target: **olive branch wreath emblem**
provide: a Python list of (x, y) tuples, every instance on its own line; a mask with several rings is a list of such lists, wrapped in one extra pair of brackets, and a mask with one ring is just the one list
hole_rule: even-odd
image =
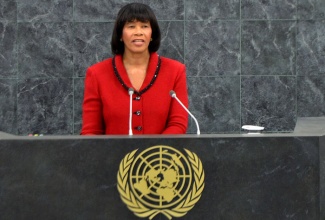
[(129, 171), (135, 156), (137, 150), (132, 151), (125, 156), (120, 163), (118, 172), (117, 176), (118, 182), (117, 187), (120, 194), (122, 200), (127, 206), (129, 210), (133, 212), (137, 216), (143, 218), (147, 217), (151, 220), (158, 214), (160, 213), (166, 216), (170, 220), (174, 217), (181, 217), (187, 214), (187, 212), (191, 210), (201, 197), (205, 185), (204, 181), (205, 175), (203, 168), (202, 163), (196, 154), (186, 149), (184, 149), (187, 154), (190, 163), (193, 171), (194, 180), (193, 184), (192, 189), (182, 201), (174, 207), (170, 209), (151, 209), (147, 207), (137, 200), (135, 196), (130, 189), (128, 181)]

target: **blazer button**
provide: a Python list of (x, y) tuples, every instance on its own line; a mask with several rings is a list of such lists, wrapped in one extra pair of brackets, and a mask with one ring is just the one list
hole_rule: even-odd
[(142, 130), (142, 126), (138, 126), (137, 125), (136, 130), (141, 131)]
[(134, 113), (138, 116), (142, 115), (141, 114), (141, 111), (137, 111)]

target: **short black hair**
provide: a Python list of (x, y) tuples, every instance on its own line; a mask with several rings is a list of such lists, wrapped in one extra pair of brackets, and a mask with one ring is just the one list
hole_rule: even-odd
[(161, 38), (161, 34), (157, 19), (151, 8), (147, 5), (140, 3), (130, 3), (121, 8), (117, 16), (114, 27), (111, 40), (111, 50), (114, 55), (120, 54), (124, 54), (124, 43), (120, 41), (122, 34), (124, 25), (128, 22), (136, 21), (145, 22), (149, 22), (152, 30), (152, 40), (149, 45), (149, 52), (155, 52), (159, 49), (160, 45)]

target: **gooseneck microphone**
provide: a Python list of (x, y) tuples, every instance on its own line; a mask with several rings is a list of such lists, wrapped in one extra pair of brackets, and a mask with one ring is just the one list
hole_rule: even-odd
[(129, 111), (130, 109), (129, 114), (129, 135), (133, 135), (132, 128), (132, 96), (134, 92), (134, 89), (133, 88), (129, 88), (128, 91), (128, 93), (130, 97)]
[(184, 105), (177, 97), (175, 91), (171, 90), (170, 92), (170, 96), (175, 99), (177, 100), (177, 101), (186, 111), (192, 118), (195, 121), (197, 129), (197, 134), (200, 135), (200, 130), (198, 122), (196, 118), (192, 114)]

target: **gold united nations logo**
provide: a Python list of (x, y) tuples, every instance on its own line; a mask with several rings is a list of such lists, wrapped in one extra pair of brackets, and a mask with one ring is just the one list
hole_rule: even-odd
[(168, 146), (153, 146), (136, 155), (137, 149), (129, 153), (122, 159), (117, 176), (118, 184), (117, 186), (122, 200), (137, 217), (153, 219), (156, 215), (160, 213), (164, 215), (169, 219), (173, 217), (182, 217), (193, 208), (200, 198), (204, 187), (204, 171), (200, 160), (195, 153), (185, 149), (186, 156), (176, 149)]

